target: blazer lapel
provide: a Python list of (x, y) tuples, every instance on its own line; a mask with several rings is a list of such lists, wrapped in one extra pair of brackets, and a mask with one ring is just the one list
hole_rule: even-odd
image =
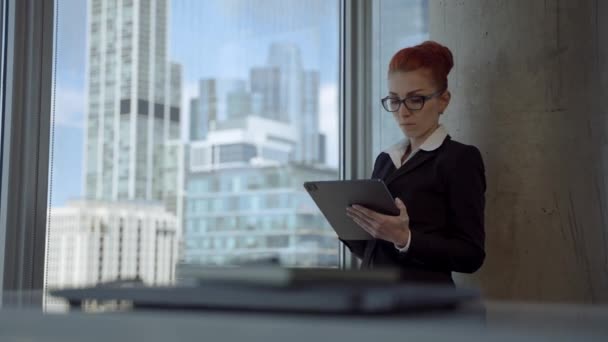
[(387, 185), (399, 177), (412, 171), (429, 160), (433, 158), (436, 154), (437, 150), (429, 151), (419, 150), (415, 155), (411, 157), (411, 159), (390, 175), (389, 175), (385, 181)]

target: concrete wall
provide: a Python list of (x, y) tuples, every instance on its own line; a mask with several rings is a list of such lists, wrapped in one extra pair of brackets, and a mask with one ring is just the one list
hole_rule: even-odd
[(455, 139), (478, 146), (485, 159), (488, 185), (486, 217), (486, 245), (488, 257), (482, 270), (475, 276), (457, 276), (462, 283), (478, 283), (489, 298), (547, 301), (608, 302), (608, 168), (607, 130), (608, 126), (608, 22), (608, 2), (600, 0), (531, 1), (527, 0), (488, 0), (444, 1), (430, 0), (430, 38), (448, 46), (454, 54), (455, 66), (449, 78), (453, 99), (442, 119)]

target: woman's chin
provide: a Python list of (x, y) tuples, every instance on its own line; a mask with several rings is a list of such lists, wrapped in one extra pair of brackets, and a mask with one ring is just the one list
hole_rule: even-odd
[(407, 137), (415, 137), (416, 135), (416, 130), (415, 130), (411, 127), (404, 126), (400, 126), (401, 130)]

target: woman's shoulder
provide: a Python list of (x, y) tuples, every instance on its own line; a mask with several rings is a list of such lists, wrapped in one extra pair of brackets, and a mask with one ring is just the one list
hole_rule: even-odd
[(376, 169), (386, 164), (392, 164), (393, 162), (391, 156), (385, 151), (381, 151), (376, 157), (374, 163), (374, 169)]
[(474, 151), (479, 151), (479, 150), (476, 146), (463, 143), (455, 140), (450, 137), (450, 138), (444, 140), (444, 146), (441, 146), (453, 152), (470, 153)]
[(461, 142), (451, 139), (446, 139), (442, 147), (441, 159), (446, 162), (453, 163), (461, 163), (465, 162), (478, 163), (480, 162), (483, 163), (482, 156), (480, 150), (476, 146), (472, 145), (465, 144)]

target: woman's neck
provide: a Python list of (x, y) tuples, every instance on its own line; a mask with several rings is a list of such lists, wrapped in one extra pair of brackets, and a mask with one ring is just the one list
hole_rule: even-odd
[(437, 124), (430, 129), (425, 133), (419, 137), (415, 137), (409, 138), (411, 149), (413, 151), (418, 149), (435, 131), (439, 126), (439, 124)]

